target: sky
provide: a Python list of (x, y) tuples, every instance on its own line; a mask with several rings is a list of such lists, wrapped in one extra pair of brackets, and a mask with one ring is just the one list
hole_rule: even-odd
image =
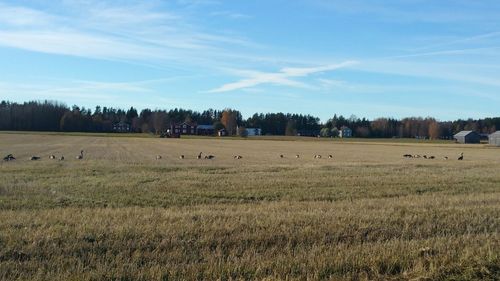
[(86, 0), (0, 0), (0, 99), (21, 102), (32, 100), (51, 100), (93, 108), (97, 105), (119, 108), (138, 108), (165, 109), (182, 108), (195, 110), (232, 108), (240, 110), (245, 118), (256, 112), (285, 112), (311, 114), (325, 121), (335, 114), (370, 118), (387, 117), (431, 116), (443, 120), (500, 116), (500, 1), (496, 0), (244, 0), (122, 0), (107, 1)]

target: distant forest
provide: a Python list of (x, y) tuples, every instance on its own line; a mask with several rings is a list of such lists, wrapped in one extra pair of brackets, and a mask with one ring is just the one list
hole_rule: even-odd
[(0, 105), (0, 130), (19, 131), (49, 131), (72, 132), (113, 132), (113, 125), (120, 122), (130, 124), (130, 132), (160, 134), (170, 127), (172, 123), (189, 122), (201, 125), (213, 125), (217, 129), (224, 128), (233, 135), (238, 133), (236, 128), (260, 128), (263, 135), (294, 135), (334, 137), (338, 135), (338, 130), (345, 126), (351, 129), (354, 137), (373, 138), (391, 138), (395, 137), (406, 138), (450, 139), (456, 133), (462, 130), (473, 130), (483, 134), (490, 133), (500, 129), (500, 117), (475, 120), (438, 121), (430, 117), (410, 117), (402, 119), (386, 118), (379, 118), (372, 120), (357, 117), (353, 115), (349, 117), (333, 114), (332, 118), (323, 123), (316, 116), (287, 113), (256, 113), (245, 120), (239, 111), (232, 109), (226, 109), (220, 110), (208, 109), (201, 112), (183, 109), (159, 110), (144, 109), (140, 111), (132, 107), (127, 110), (98, 106), (94, 109), (75, 106), (69, 107), (61, 103), (49, 101), (33, 101), (21, 103), (2, 101)]

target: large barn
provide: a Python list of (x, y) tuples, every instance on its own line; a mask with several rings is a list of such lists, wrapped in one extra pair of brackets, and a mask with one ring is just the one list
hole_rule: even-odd
[(498, 131), (494, 133), (490, 135), (489, 136), (489, 144), (491, 145), (500, 147), (500, 131)]
[(454, 135), (454, 139), (459, 143), (468, 144), (473, 144), (480, 143), (480, 136), (477, 132), (473, 131), (462, 131)]

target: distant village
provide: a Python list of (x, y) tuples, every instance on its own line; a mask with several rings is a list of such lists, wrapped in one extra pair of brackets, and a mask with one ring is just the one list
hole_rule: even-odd
[(230, 109), (217, 110), (209, 109), (201, 112), (182, 109), (160, 110), (143, 109), (139, 111), (132, 107), (127, 110), (96, 106), (93, 110), (84, 107), (72, 106), (71, 108), (61, 103), (49, 101), (35, 101), (20, 103), (1, 101), (0, 106), (0, 130), (11, 131), (92, 132), (121, 133), (150, 133), (165, 138), (178, 138), (182, 136), (206, 136), (223, 137), (232, 136), (249, 137), (265, 135), (279, 135), (330, 138), (406, 138), (440, 140), (454, 140), (458, 143), (470, 144), (479, 143), (489, 143), (495, 146), (500, 146), (499, 135), (500, 117), (449, 121), (439, 121), (431, 117), (410, 117), (401, 119), (389, 118), (378, 118), (370, 120), (352, 115), (348, 118), (335, 114), (324, 122), (312, 115), (288, 113), (257, 113), (245, 119), (238, 110)]
[[(179, 138), (183, 135), (212, 136), (224, 137), (229, 135), (225, 128), (216, 129), (214, 125), (198, 125), (195, 123), (181, 122), (183, 123), (173, 124), (164, 132), (159, 136), (163, 138)], [(474, 131), (461, 131), (453, 136), (454, 142), (465, 144), (478, 144), (482, 141), (488, 141), (490, 145), (496, 146), (500, 146), (500, 131), (497, 131), (491, 134), (480, 134)], [(242, 137), (257, 136), (262, 136), (262, 128), (248, 128), (242, 127), (237, 129), (237, 135)], [(120, 133), (127, 133), (131, 132), (130, 125), (124, 122), (118, 122), (113, 127), (113, 131)], [(334, 137), (342, 138), (353, 138), (353, 133), (351, 129), (343, 125), (338, 131), (338, 134)], [(332, 137), (334, 136), (323, 136), (320, 134), (316, 137)]]

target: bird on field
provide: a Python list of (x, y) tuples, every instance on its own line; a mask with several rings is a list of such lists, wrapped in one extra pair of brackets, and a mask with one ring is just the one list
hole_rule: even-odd
[(423, 158), (427, 159), (427, 155), (424, 155)]
[(39, 156), (31, 156), (30, 159), (31, 161), (35, 161), (41, 159)]
[(183, 159), (186, 157), (184, 155), (179, 155), (181, 156), (178, 158)]
[(464, 160), (463, 151), (458, 159), (459, 160), (463, 160), (463, 158)]
[(428, 159), (435, 159), (435, 156), (429, 156)]
[(2, 159), (5, 161), (11, 161), (17, 159), (11, 154), (9, 154)]
[(64, 156), (62, 156), (58, 159), (61, 161), (63, 161), (65, 159)]
[(56, 156), (55, 155), (51, 155), (50, 154), (49, 159), (56, 159)]
[(448, 160), (448, 157), (446, 156), (445, 155), (444, 160)]
[(197, 159), (202, 159), (202, 152), (200, 152), (197, 157)]
[(299, 158), (300, 158), (300, 155), (298, 154), (294, 157)]
[(207, 155), (206, 154), (205, 159), (213, 159), (216, 157), (212, 155)]
[(83, 159), (84, 153), (84, 152), (85, 151), (81, 150), (80, 154), (76, 156), (76, 159), (80, 159), (79, 160)]
[(331, 159), (333, 158), (333, 155), (329, 155), (328, 158)]
[(279, 157), (281, 158), (284, 158), (284, 155), (282, 154), (281, 153)]
[(320, 159), (323, 157), (320, 155), (314, 155), (314, 158), (316, 159)]
[(410, 154), (406, 154), (402, 156), (405, 158), (413, 158), (414, 156)]
[(156, 160), (158, 160), (162, 159), (162, 156), (161, 155), (157, 155), (156, 158)]
[(232, 158), (237, 159), (242, 159), (242, 156), (240, 155), (236, 155)]

